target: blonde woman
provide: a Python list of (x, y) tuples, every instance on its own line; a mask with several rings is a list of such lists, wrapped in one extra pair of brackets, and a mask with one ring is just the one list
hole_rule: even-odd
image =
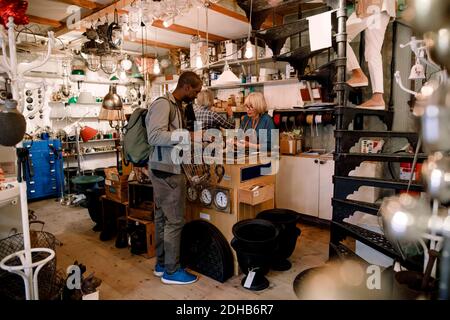
[(267, 142), (268, 150), (270, 150), (271, 142), (271, 130), (275, 129), (275, 126), (271, 116), (269, 116), (267, 112), (267, 105), (264, 96), (261, 92), (253, 92), (248, 95), (244, 102), (245, 109), (246, 107), (247, 114), (242, 118), (240, 128), (246, 131), (250, 129), (255, 129), (256, 133), (258, 144), (255, 145), (246, 141), (245, 145), (252, 148), (259, 147), (260, 134), (261, 130), (266, 130), (267, 134)]
[(227, 113), (228, 117), (226, 118), (219, 114), (211, 110), (214, 103), (214, 96), (211, 90), (202, 90), (198, 95), (196, 101), (197, 106), (194, 110), (196, 119), (197, 122), (202, 121), (202, 130), (214, 129), (218, 129), (222, 128), (227, 129), (233, 129), (235, 126), (235, 124), (233, 116), (233, 112), (230, 105), (227, 108)]

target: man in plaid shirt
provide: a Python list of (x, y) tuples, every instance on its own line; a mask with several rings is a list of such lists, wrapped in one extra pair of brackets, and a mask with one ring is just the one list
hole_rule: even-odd
[(218, 129), (222, 128), (227, 129), (231, 129), (235, 128), (235, 122), (233, 116), (233, 112), (230, 106), (227, 107), (227, 118), (226, 118), (210, 109), (213, 104), (213, 96), (211, 90), (204, 90), (198, 94), (197, 99), (197, 106), (194, 110), (196, 119), (197, 122), (202, 121), (202, 130), (214, 129)]

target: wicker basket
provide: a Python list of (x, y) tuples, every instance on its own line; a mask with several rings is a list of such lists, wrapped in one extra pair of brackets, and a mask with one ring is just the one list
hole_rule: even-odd
[[(57, 298), (60, 294), (64, 281), (62, 275), (57, 273), (56, 266), (56, 256), (46, 264), (40, 271), (38, 276), (39, 296), (39, 300), (51, 300)], [(25, 300), (25, 292), (23, 280), (19, 275), (0, 269), (0, 298), (19, 300)], [(0, 260), (11, 254), (24, 249), (23, 238), (23, 234), (19, 233), (0, 240)], [(47, 248), (55, 250), (57, 241), (53, 234), (43, 231), (38, 231), (30, 230), (30, 234), (31, 248)], [(43, 252), (32, 253), (32, 262), (40, 261), (49, 255)], [(18, 257), (17, 257), (8, 262), (8, 266), (13, 266), (22, 265)]]

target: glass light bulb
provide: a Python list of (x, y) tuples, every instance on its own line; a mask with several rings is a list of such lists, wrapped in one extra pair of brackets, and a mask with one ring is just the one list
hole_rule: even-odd
[(173, 23), (173, 19), (166, 19), (165, 21), (164, 19), (163, 26), (166, 28), (170, 27)]
[(127, 71), (131, 69), (132, 67), (132, 61), (130, 60), (126, 57), (126, 58), (122, 60), (120, 64), (123, 69), (123, 70)]
[(203, 66), (202, 58), (200, 54), (199, 53), (196, 57), (195, 64), (196, 62), (196, 68), (202, 68)]
[(245, 58), (249, 59), (253, 58), (253, 50), (252, 45), (249, 39), (246, 44), (245, 55), (244, 53)]
[(160, 69), (159, 61), (156, 59), (155, 58), (153, 69), (153, 73), (155, 74), (159, 74), (161, 70)]

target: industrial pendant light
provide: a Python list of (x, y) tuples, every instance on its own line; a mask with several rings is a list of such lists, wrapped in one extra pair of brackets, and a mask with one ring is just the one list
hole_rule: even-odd
[(254, 57), (252, 45), (250, 40), (252, 25), (251, 26), (252, 16), (252, 8), (253, 0), (251, 0), (250, 3), (249, 25), (249, 28), (247, 40), (245, 48), (244, 58), (250, 59)]
[(250, 39), (248, 39), (246, 43), (245, 52), (244, 57), (245, 55), (245, 58), (249, 59), (253, 58), (253, 50), (252, 45)]
[(161, 71), (158, 59), (158, 54), (156, 46), (157, 42), (157, 30), (155, 27), (155, 56), (153, 68), (153, 74), (159, 74)]
[(111, 84), (113, 85), (110, 85), (108, 94), (104, 97), (102, 105), (102, 108), (109, 110), (121, 110), (123, 106), (122, 101), (116, 90), (116, 84)]
[(199, 69), (203, 67), (202, 54), (202, 44), (200, 40), (199, 29), (199, 8), (197, 8), (197, 41), (198, 41), (196, 45), (197, 47), (197, 53), (195, 59), (195, 65), (197, 69)]
[(132, 62), (129, 58), (127, 54), (124, 59), (121, 60), (120, 64), (123, 70), (125, 71), (129, 71), (132, 67)]
[(161, 70), (160, 67), (159, 62), (157, 58), (155, 58), (153, 68), (153, 73), (155, 74), (159, 74)]

